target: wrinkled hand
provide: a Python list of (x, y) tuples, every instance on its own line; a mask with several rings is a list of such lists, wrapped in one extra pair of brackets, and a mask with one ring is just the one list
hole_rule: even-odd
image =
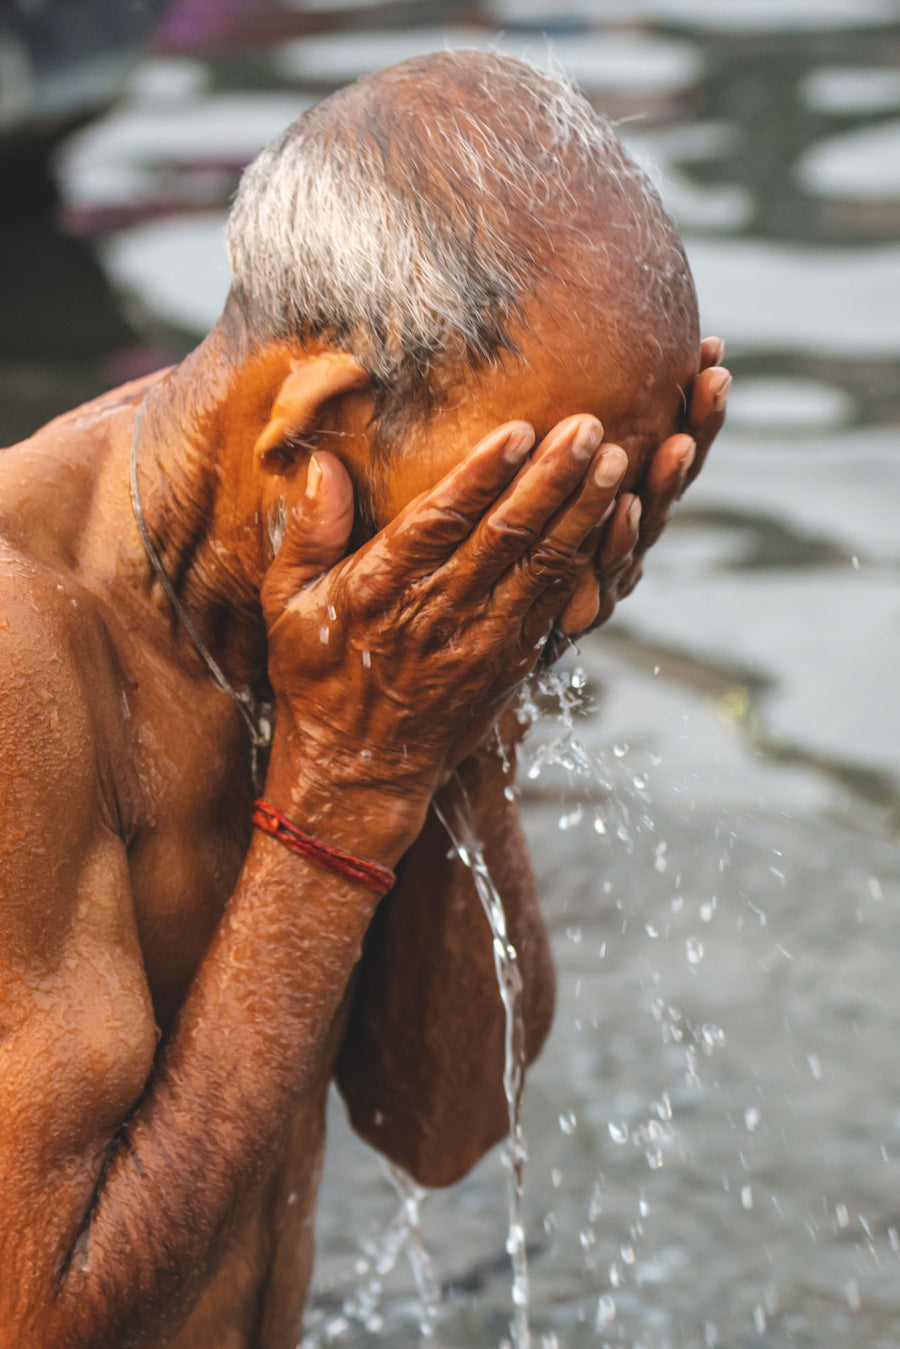
[[(307, 761), (318, 753), (360, 775), (372, 772), (431, 790), (448, 764), (485, 736), (512, 692), (535, 667), (542, 645), (575, 586), (581, 545), (612, 508), (627, 460), (620, 448), (601, 444), (602, 429), (594, 417), (580, 415), (560, 423), (532, 453), (533, 431), (525, 422), (498, 428), (433, 489), (421, 495), (369, 542), (311, 582), (311, 568), (321, 569), (323, 555), (341, 556), (352, 522), (352, 490), (338, 459), (321, 453), (310, 474), (313, 490), (289, 522), (283, 545), (265, 578), (261, 596), (268, 633), (270, 678), (277, 702), (276, 739), (290, 736)], [(325, 548), (319, 533), (331, 530)]]
[(645, 552), (657, 541), (669, 519), (671, 507), (698, 475), (712, 444), (725, 419), (727, 397), (732, 375), (720, 364), (725, 346), (719, 338), (706, 338), (701, 345), (701, 369), (693, 383), (684, 419), (684, 430), (664, 441), (653, 455), (640, 496), (624, 492), (609, 520), (586, 539), (582, 551), (585, 560), (593, 558), (593, 576), (588, 566), (557, 626), (562, 634), (573, 636), (607, 622), (617, 602), (631, 593), (641, 576)]

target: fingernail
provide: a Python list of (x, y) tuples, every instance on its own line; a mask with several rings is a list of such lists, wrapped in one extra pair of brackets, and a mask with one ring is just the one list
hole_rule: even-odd
[(601, 442), (603, 431), (602, 426), (595, 420), (582, 422), (579, 426), (572, 442), (572, 451), (576, 458), (585, 460), (590, 458)]
[(637, 528), (641, 517), (642, 508), (640, 499), (636, 498), (629, 508), (627, 517), (629, 525), (633, 528)]
[(521, 461), (528, 453), (534, 443), (534, 431), (530, 428), (524, 428), (512, 434), (508, 440), (504, 452), (504, 457), (507, 462), (514, 463)]
[(696, 442), (691, 441), (684, 451), (681, 457), (679, 471), (682, 476), (686, 474), (690, 468), (695, 458), (696, 452)]
[(729, 391), (732, 384), (732, 376), (729, 374), (714, 396), (713, 401), (713, 406), (716, 411), (721, 411), (724, 409)]
[(308, 500), (314, 500), (318, 492), (322, 476), (322, 471), (321, 466), (315, 454), (312, 454), (309, 460), (305, 495)]
[(627, 456), (621, 449), (615, 448), (606, 451), (602, 454), (594, 470), (594, 479), (597, 485), (603, 487), (612, 486), (620, 480), (627, 466)]
[(725, 343), (724, 339), (716, 338), (717, 346), (717, 353), (716, 358), (713, 364), (720, 365), (724, 357), (725, 351)]

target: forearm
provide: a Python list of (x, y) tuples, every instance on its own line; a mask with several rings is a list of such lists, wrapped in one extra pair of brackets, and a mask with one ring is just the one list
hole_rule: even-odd
[[(329, 1067), (322, 1053), (377, 901), (375, 894), (286, 851), (280, 844), (257, 831), (221, 925), (199, 969), (168, 1042), (160, 1049), (146, 1092), (109, 1149), (54, 1299), (42, 1305), (41, 1348), (103, 1344), (138, 1345), (152, 1342), (182, 1320), (225, 1251), (229, 1238), (276, 1162), (293, 1111), (308, 1093), (318, 1090)], [(391, 866), (408, 839), (403, 825), (380, 810), (308, 794), (288, 801), (276, 784), (269, 793), (301, 820), (304, 806), (330, 840)]]
[[(399, 883), (381, 907), (368, 935), (353, 1011), (338, 1066), (338, 1080), (358, 1132), (426, 1184), (448, 1184), (461, 1177), (508, 1129), (503, 1077), (505, 1021), (494, 966), (491, 935), (469, 870), (453, 855), (443, 826), (431, 810), (424, 829), (403, 862)], [(516, 949), (523, 978), (523, 1013), (527, 1061), (538, 1054), (552, 1020), (555, 985), (552, 959), (516, 805), (503, 794), (514, 772), (496, 752), (485, 751), (466, 762), (460, 774), (491, 875), (503, 900), (510, 938)]]

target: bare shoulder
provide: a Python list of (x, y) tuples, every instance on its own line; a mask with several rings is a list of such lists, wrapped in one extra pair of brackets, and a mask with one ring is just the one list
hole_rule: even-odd
[(27, 918), (26, 927), (44, 920), (58, 929), (60, 916), (55, 897), (67, 890), (67, 873), (75, 871), (96, 840), (106, 812), (90, 686), (92, 673), (88, 650), (83, 650), (69, 595), (52, 571), (0, 542), (0, 758), (0, 890), (6, 939), (26, 933), (16, 918)]

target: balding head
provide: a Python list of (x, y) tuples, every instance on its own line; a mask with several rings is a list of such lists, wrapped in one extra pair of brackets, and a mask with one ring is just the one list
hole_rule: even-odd
[(228, 228), (234, 292), (254, 341), (319, 339), (355, 354), (371, 375), (383, 427), (428, 414), (459, 377), (518, 347), (513, 335), (529, 324), (539, 293), (565, 291), (603, 308), (611, 349), (655, 342), (660, 356), (697, 340), (695, 293), (681, 245), (652, 185), (623, 151), (611, 127), (567, 84), (502, 54), (457, 51), (408, 61), (361, 80), (308, 111), (262, 152), (244, 176)]

